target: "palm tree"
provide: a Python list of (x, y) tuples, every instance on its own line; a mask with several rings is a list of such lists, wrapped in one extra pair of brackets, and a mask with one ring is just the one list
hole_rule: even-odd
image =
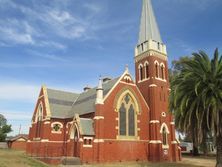
[(193, 53), (193, 57), (189, 60), (182, 62), (181, 72), (176, 75), (173, 79), (171, 83), (170, 108), (174, 113), (176, 121), (176, 125), (183, 130), (186, 131), (192, 130), (193, 136), (197, 137), (198, 142), (201, 142), (206, 131), (212, 131), (216, 139), (217, 153), (217, 163), (216, 167), (222, 167), (222, 56), (219, 56), (218, 50), (217, 48), (211, 61), (209, 57), (205, 52), (201, 51), (198, 53)]

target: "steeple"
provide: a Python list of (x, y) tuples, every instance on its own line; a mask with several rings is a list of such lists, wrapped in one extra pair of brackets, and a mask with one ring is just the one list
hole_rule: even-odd
[(159, 30), (156, 20), (153, 10), (151, 2), (151, 0), (143, 0), (143, 4), (141, 18), (140, 26), (139, 39), (138, 44), (141, 44), (151, 39), (156, 41), (162, 43), (162, 41)]
[(97, 94), (96, 100), (96, 104), (103, 104), (103, 89), (102, 84), (103, 82), (101, 76), (100, 77), (98, 86), (96, 90)]
[(136, 48), (135, 55), (136, 56), (140, 55), (145, 52), (151, 50), (158, 51), (158, 52), (163, 54), (166, 55), (166, 47), (163, 43), (161, 37), (158, 26), (152, 6), (151, 0), (143, 0), (142, 12), (141, 17), (140, 27), (138, 43)]

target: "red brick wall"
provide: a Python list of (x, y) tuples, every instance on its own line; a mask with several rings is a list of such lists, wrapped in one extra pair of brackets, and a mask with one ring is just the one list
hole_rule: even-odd
[(24, 141), (12, 141), (14, 142), (10, 142), (10, 148), (13, 149), (20, 150), (24, 150), (25, 152), (26, 148), (26, 143), (28, 142)]

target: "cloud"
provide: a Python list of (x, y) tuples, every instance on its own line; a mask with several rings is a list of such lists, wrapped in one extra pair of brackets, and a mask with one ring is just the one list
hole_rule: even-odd
[(64, 62), (67, 62), (67, 58), (64, 58), (64, 57), (52, 54), (41, 53), (41, 52), (33, 50), (28, 49), (26, 52), (30, 55), (35, 56), (41, 58), (47, 59), (50, 60), (62, 62), (60, 61)]
[(40, 86), (25, 84), (20, 83), (6, 82), (1, 82), (0, 85), (0, 100), (11, 100), (21, 101), (34, 102), (36, 99), (38, 95), (40, 90)]
[(99, 13), (102, 9), (100, 5), (91, 3), (85, 3), (83, 6), (88, 9), (92, 11), (94, 13)]
[(32, 111), (27, 112), (21, 111), (8, 110), (0, 109), (0, 114), (4, 115), (4, 116), (8, 121), (23, 120), (23, 121), (28, 120), (30, 121), (32, 117)]
[(16, 19), (8, 19), (6, 20), (1, 20), (0, 23), (0, 32), (1, 38), (4, 42), (9, 43), (14, 42), (12, 43), (19, 44), (34, 44), (34, 41), (32, 37), (33, 29), (26, 21), (19, 21)]

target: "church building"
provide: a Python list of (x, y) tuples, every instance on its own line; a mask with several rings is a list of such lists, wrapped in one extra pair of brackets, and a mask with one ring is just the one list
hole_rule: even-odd
[(100, 78), (98, 85), (94, 88), (85, 87), (83, 93), (75, 93), (52, 89), (42, 85), (33, 115), (26, 150), (28, 155), (39, 158), (48, 163), (60, 163), (62, 158), (67, 157), (76, 157), (83, 163), (100, 163), (113, 162), (136, 161), (150, 161), (154, 162), (161, 161), (177, 161), (181, 158), (179, 145), (175, 137), (175, 126), (173, 117), (168, 108), (168, 98), (170, 90), (168, 76), (168, 62), (166, 47), (162, 40), (152, 7), (151, 0), (143, 0), (139, 37), (138, 43), (135, 48), (135, 81), (127, 66), (121, 76), (114, 79), (106, 78)]

